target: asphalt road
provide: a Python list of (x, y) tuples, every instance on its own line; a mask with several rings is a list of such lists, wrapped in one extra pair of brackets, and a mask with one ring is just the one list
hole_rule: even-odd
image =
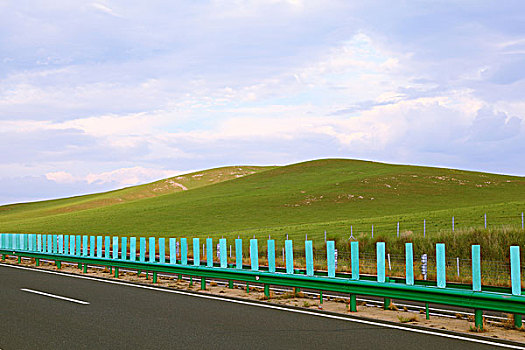
[[(219, 300), (105, 282), (4, 266), (0, 265), (0, 349), (151, 349), (208, 348), (231, 349), (300, 349), (426, 349), (476, 349), (495, 348), (490, 345), (391, 328), (385, 326), (366, 324)], [(22, 289), (48, 293), (90, 303), (83, 304), (33, 293)]]

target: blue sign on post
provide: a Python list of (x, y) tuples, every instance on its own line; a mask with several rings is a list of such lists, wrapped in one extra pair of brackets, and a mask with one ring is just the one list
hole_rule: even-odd
[(275, 241), (273, 240), (269, 240), (267, 241), (268, 259), (268, 266), (269, 272), (273, 272), (272, 273), (276, 272), (275, 259)]
[(114, 259), (118, 259), (118, 254), (119, 238), (118, 236), (114, 236), (113, 239), (113, 245), (112, 258)]
[(286, 267), (286, 273), (291, 274), (295, 273), (294, 272), (294, 268), (293, 251), (293, 245), (292, 240), (285, 240), (285, 247)]
[(313, 249), (312, 242), (311, 240), (307, 240), (306, 242), (305, 240), (305, 248), (306, 268), (306, 275), (311, 276), (315, 275), (314, 274)]
[(155, 262), (156, 254), (155, 238), (154, 237), (150, 237), (149, 240), (149, 262)]
[(220, 267), (223, 268), (227, 268), (227, 244), (226, 239), (223, 238), (219, 240), (220, 250)]
[(137, 254), (136, 246), (137, 238), (135, 237), (130, 237), (130, 261), (136, 261), (136, 252)]
[(146, 241), (145, 237), (140, 237), (140, 243), (139, 260), (141, 262), (145, 262), (146, 245)]
[(240, 238), (236, 239), (235, 238), (235, 243), (236, 263), (236, 268), (238, 269), (242, 269), (243, 265), (242, 246), (242, 239), (238, 239)]
[(441, 243), (437, 243), (439, 244), (436, 244), (436, 263), (437, 283), (437, 287), (440, 288), (445, 288), (446, 286), (446, 272), (445, 249), (445, 244)]
[(413, 260), (413, 248), (412, 243), (405, 243), (406, 269), (406, 284), (409, 285), (414, 285), (414, 281)]
[(183, 265), (187, 265), (188, 261), (187, 260), (187, 239), (185, 238), (181, 238), (181, 259), (181, 264)]
[(170, 260), (170, 264), (176, 264), (176, 258), (177, 254), (176, 249), (176, 239), (174, 238), (169, 238), (169, 242)]
[(200, 242), (199, 238), (193, 238), (193, 265), (196, 266), (200, 266)]
[(159, 249), (159, 262), (161, 263), (165, 263), (165, 238), (160, 238), (158, 239)]
[(250, 242), (250, 252), (251, 268), (254, 272), (259, 270), (258, 251), (258, 243), (257, 239), (251, 239)]
[(471, 247), (472, 261), (472, 285), (473, 291), (481, 291), (481, 272), (480, 249), (480, 245), (474, 245)]
[(352, 275), (352, 279), (357, 280), (359, 280), (359, 242), (355, 241), (351, 241), (351, 261)]
[(335, 245), (334, 241), (328, 241), (326, 242), (327, 252), (327, 263), (328, 277), (335, 277)]
[(385, 243), (383, 242), (378, 242), (376, 243), (377, 255), (377, 281), (382, 283), (385, 282)]
[(213, 267), (213, 245), (212, 238), (207, 238), (206, 240), (206, 244), (207, 262), (207, 267)]

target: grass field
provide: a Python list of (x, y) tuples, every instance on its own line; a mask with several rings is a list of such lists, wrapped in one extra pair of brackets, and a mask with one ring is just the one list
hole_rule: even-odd
[(375, 236), (396, 236), (398, 220), (402, 234), (423, 235), (423, 220), (426, 220), (426, 235), (432, 237), (443, 231), (451, 231), (453, 215), (456, 230), (483, 226), (485, 212), (490, 228), (505, 226), (521, 228), (521, 214), (525, 209), (525, 178), (448, 169), (387, 164), (363, 161), (338, 159), (325, 159), (277, 167), (254, 167), (242, 166), (213, 169), (110, 192), (56, 200), (10, 205), (0, 207), (0, 232), (60, 233), (181, 236), (266, 237), (270, 235), (279, 241), (287, 236), (303, 240), (306, 234), (318, 244), (324, 244), (324, 230), (329, 238), (348, 239), (352, 227), (354, 235), (370, 235), (373, 224)]

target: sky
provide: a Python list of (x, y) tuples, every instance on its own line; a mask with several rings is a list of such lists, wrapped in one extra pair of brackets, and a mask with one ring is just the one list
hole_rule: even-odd
[(525, 3), (521, 1), (332, 1), (328, 0), (136, 1), (0, 1), (0, 204), (14, 203), (98, 192), (147, 182), (196, 170), (228, 165), (281, 165), (319, 158), (351, 158), (394, 163), (447, 167), (525, 176)]

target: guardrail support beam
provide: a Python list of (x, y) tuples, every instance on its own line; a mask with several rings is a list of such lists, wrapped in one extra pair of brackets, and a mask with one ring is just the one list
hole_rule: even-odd
[(157, 283), (157, 272), (155, 271), (154, 270), (153, 275), (152, 283)]
[(114, 272), (114, 276), (115, 278), (119, 278), (119, 268), (117, 267), (115, 267)]
[(357, 312), (357, 306), (356, 295), (354, 294), (350, 294), (350, 312)]
[(201, 277), (201, 290), (206, 290), (206, 281), (205, 277)]
[(391, 298), (384, 298), (384, 310), (388, 310), (391, 304)]
[(271, 297), (270, 296), (270, 291), (269, 287), (271, 287), (267, 284), (264, 284), (264, 296), (267, 298)]
[(483, 310), (477, 309), (475, 309), (475, 326), (478, 330), (482, 330), (483, 328)]
[(522, 319), (522, 315), (520, 315), (514, 314), (514, 326), (517, 328), (521, 328), (523, 326)]

